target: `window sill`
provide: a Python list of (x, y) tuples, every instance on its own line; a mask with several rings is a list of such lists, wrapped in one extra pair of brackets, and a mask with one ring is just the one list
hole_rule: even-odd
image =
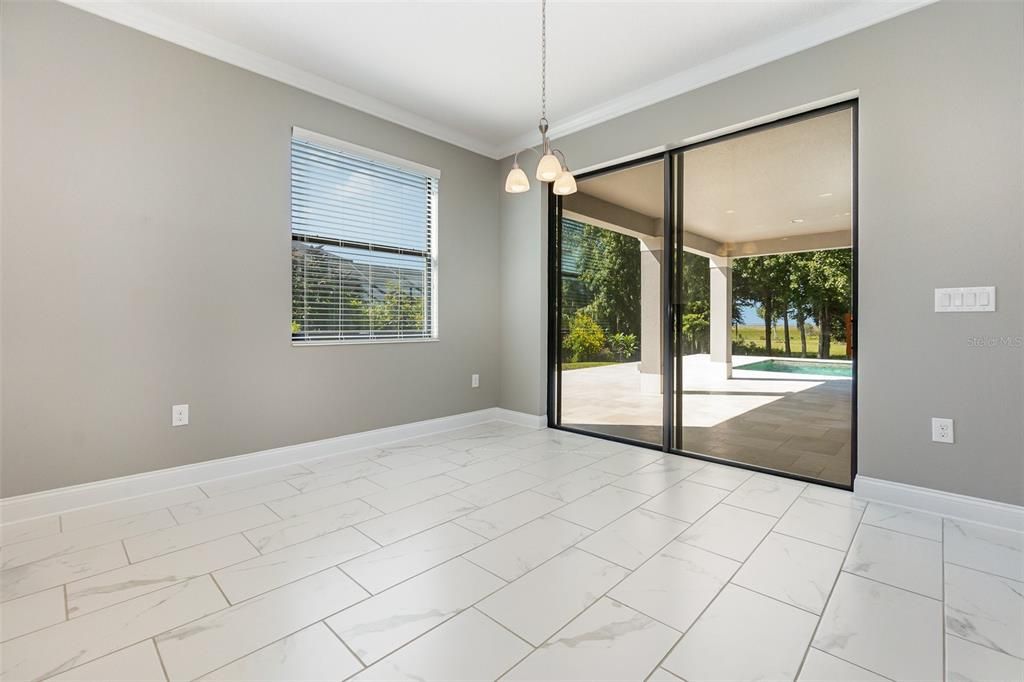
[(373, 345), (400, 344), (434, 343), (439, 341), (439, 337), (432, 337), (430, 338), (388, 339), (367, 339), (311, 341), (292, 341), (291, 346), (296, 347), (321, 346)]

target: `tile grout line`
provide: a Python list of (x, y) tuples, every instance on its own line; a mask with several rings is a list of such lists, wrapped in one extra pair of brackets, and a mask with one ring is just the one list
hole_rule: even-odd
[[(229, 664), (253, 654), (265, 648), (270, 645), (295, 634), (318, 623), (322, 622), (326, 625), (325, 621), (330, 618), (371, 598), (374, 595), (369, 595), (319, 620), (307, 624), (297, 629), (287, 633), (278, 639), (248, 651), (236, 658), (214, 669), (202, 673), (202, 675), (207, 675), (215, 670), (222, 668)], [(196, 622), (225, 612), (233, 608), (244, 604), (280, 588), (274, 588), (258, 595), (253, 596), (234, 604), (228, 601), (228, 606), (211, 613), (199, 617), (180, 625), (178, 625), (155, 635), (154, 640), (158, 637)], [(307, 575), (279, 586), (282, 587), (288, 586), (307, 578), (337, 569), (333, 566), (308, 576)], [(219, 590), (220, 588), (215, 579), (213, 581)], [(203, 574), (208, 575), (213, 579), (212, 574)]]
[(890, 584), (876, 578), (851, 572), (841, 568), (840, 574), (844, 574), (858, 578), (879, 585), (917, 596), (935, 602), (944, 603), (942, 599), (927, 595), (908, 588)]
[[(475, 604), (470, 608), (496, 624), (503, 629), (508, 632), (521, 641), (527, 644), (532, 650), (536, 650), (540, 647), (538, 645), (534, 645), (530, 642), (503, 623), (484, 611), (479, 608), (478, 604)], [(522, 658), (518, 660), (523, 660)]]
[[(83, 547), (79, 547), (71, 551), (65, 551), (41, 557), (28, 562), (0, 569), (0, 571), (6, 571), (47, 560), (56, 559), (78, 552), (138, 537), (178, 526), (176, 520), (173, 525), (163, 528), (136, 533), (121, 537), (117, 537), (93, 544), (88, 544)], [(169, 513), (169, 508), (161, 508), (109, 521), (123, 521), (148, 515), (167, 510), (173, 520), (173, 514)], [(20, 544), (46, 539), (57, 538), (66, 534), (63, 532), (58, 534), (23, 541), (23, 543), (15, 543), (5, 546), (5, 548), (15, 547)], [(72, 529), (66, 533), (74, 533), (94, 526), (85, 526), (79, 529)]]
[[(773, 601), (779, 604), (795, 609), (812, 616), (815, 617), (816, 621), (820, 620), (822, 614), (816, 613), (805, 607), (799, 606), (783, 600), (779, 598), (759, 591), (741, 584), (732, 582), (732, 578), (727, 584), (750, 593), (755, 594)], [(742, 563), (740, 568), (742, 568)]]
[[(953, 561), (949, 561), (943, 560), (944, 567), (947, 565), (954, 566), (960, 569), (992, 577), (996, 579), (1024, 585), (1024, 580), (1014, 578), (984, 570)], [(943, 576), (945, 572), (943, 569)]]
[[(797, 496), (793, 499), (780, 516), (779, 516), (761, 539), (749, 553), (743, 561), (738, 561), (739, 566), (735, 569), (729, 577), (717, 591), (713, 597), (693, 620), (691, 624), (687, 629), (680, 637), (677, 641), (669, 650), (658, 664), (655, 669), (662, 667), (665, 661), (668, 657), (679, 645), (688, 632), (693, 628), (716, 601), (727, 586), (732, 585), (743, 588), (742, 586), (733, 582), (734, 578), (745, 565), (750, 558), (770, 535), (774, 532), (775, 527), (780, 523), (782, 519), (803, 495), (803, 493), (806, 489), (806, 484)], [(698, 521), (703, 518), (713, 510), (725, 502), (728, 496), (715, 504), (701, 515), (698, 519)], [(726, 557), (712, 551), (711, 553), (736, 562), (737, 560), (731, 557)], [(802, 669), (803, 659), (801, 659), (801, 663), (796, 672), (794, 679), (799, 675), (800, 667)], [(737, 489), (749, 480), (751, 479), (748, 478), (736, 488)], [(684, 543), (690, 546), (697, 547), (694, 545), (690, 545), (688, 543)], [(810, 648), (810, 641), (806, 647)], [(820, 616), (818, 616), (818, 621), (820, 624)], [(806, 657), (806, 649), (803, 656)], [(813, 632), (812, 634), (811, 641), (813, 641)], [(730, 507), (734, 505), (726, 505)], [(753, 510), (745, 510), (749, 512)], [(707, 552), (711, 550), (703, 550)], [(670, 674), (673, 671), (669, 670)], [(738, 508), (737, 506), (732, 508)], [(700, 549), (704, 548), (696, 547)], [(761, 596), (767, 596), (766, 594)], [(793, 606), (788, 604), (787, 604), (789, 606)], [(733, 492), (735, 492), (734, 488)], [(695, 520), (694, 524), (696, 524)], [(826, 604), (827, 606), (827, 599)], [(824, 606), (823, 611), (824, 613)]]
[[(120, 653), (143, 642), (155, 639), (151, 636), (150, 638), (134, 641), (124, 646), (119, 647), (102, 656), (84, 662), (78, 663), (72, 667), (56, 672), (51, 671), (45, 674), (52, 676), (63, 674), (80, 668), (92, 663)], [(50, 676), (44, 679), (51, 679)], [(154, 646), (155, 649), (155, 641)]]
[[(630, 569), (619, 564), (613, 561), (592, 553), (584, 548), (578, 546), (578, 542), (572, 547), (601, 560), (624, 569), (627, 573), (621, 579), (611, 586), (588, 606), (581, 611), (572, 616), (569, 620), (558, 628), (552, 635), (545, 639), (545, 644), (553, 636), (563, 629), (570, 623), (577, 618), (603, 598), (606, 598), (616, 602), (627, 608), (641, 614), (650, 619), (676, 632), (680, 632), (680, 635), (655, 666), (649, 674), (654, 674), (652, 673), (661, 667), (664, 661), (678, 645), (687, 632), (681, 632), (676, 628), (648, 614), (641, 610), (620, 601), (609, 595), (609, 593), (633, 575), (656, 557), (667, 547), (673, 543), (679, 541), (679, 538), (691, 528), (697, 522), (689, 523), (679, 534), (678, 534), (663, 545), (634, 569)], [(694, 619), (691, 625), (696, 623), (699, 619), (715, 600), (727, 584), (730, 582), (726, 581), (716, 592), (714, 596)], [(611, 522), (602, 527), (602, 530), (606, 528), (616, 521), (622, 518), (637, 509), (643, 507), (640, 505), (629, 510)], [(711, 507), (698, 517), (698, 521), (713, 509), (718, 506), (719, 502)], [(657, 515), (683, 523), (687, 523), (687, 522), (665, 515), (659, 514)], [(662, 493), (657, 493), (656, 495), (647, 497), (649, 501)], [(734, 576), (741, 566), (743, 562), (736, 562), (741, 565), (733, 572)], [(675, 486), (676, 484), (673, 485), (660, 492), (664, 492), (670, 488)], [(736, 560), (728, 557), (722, 557), (734, 561)], [(689, 545), (686, 543), (682, 543), (692, 547), (694, 545)], [(587, 538), (584, 538), (581, 542)], [(606, 484), (610, 485), (614, 484)]]
[[(858, 525), (862, 525), (892, 532), (898, 533), (919, 539), (926, 540), (931, 542), (942, 543), (942, 532), (940, 528), (940, 539), (936, 539), (932, 537), (928, 537), (916, 533), (912, 533), (907, 531), (888, 527), (866, 522), (862, 522)], [(939, 516), (940, 522), (943, 517)]]
[[(263, 524), (255, 526), (247, 527), (236, 530), (191, 544), (180, 547), (164, 552), (149, 556), (132, 563), (139, 563), (170, 554), (182, 550), (191, 548), (230, 536), (236, 534), (242, 534), (277, 523), (276, 521), (268, 524)], [(251, 510), (261, 507), (266, 507), (271, 513), (275, 513), (267, 507), (263, 502), (249, 507), (245, 507), (212, 517), (221, 516), (233, 513)], [(180, 526), (172, 526), (167, 528), (149, 532), (150, 535), (156, 533), (178, 527)], [(142, 536), (133, 536), (131, 539)], [(285, 519), (278, 518), (282, 521)]]
[[(379, 594), (383, 594), (382, 593), (387, 590), (383, 590), (379, 593), (375, 593), (356, 579), (356, 578), (345, 571), (341, 564), (338, 564), (333, 567), (338, 570), (355, 584), (370, 596), (365, 599), (371, 599)], [(365, 554), (359, 556), (366, 556)], [(359, 558), (358, 556), (353, 558)]]
[[(458, 608), (455, 612), (416, 636), (370, 663), (364, 665), (368, 668), (386, 659), (406, 647), (449, 622), (469, 609), (473, 609), (481, 602), (501, 590), (510, 583), (498, 577), (503, 584), (485, 594), (475, 601), (463, 607)], [(353, 604), (324, 619), (325, 624), (333, 633), (333, 628), (326, 624), (326, 620), (357, 605)], [(356, 604), (368, 601), (378, 595), (372, 595)], [(344, 642), (343, 638), (335, 632), (336, 636)], [(377, 594), (384, 594), (385, 590)], [(449, 563), (445, 561), (443, 565)], [(362, 658), (358, 659), (363, 662)]]
[(947, 682), (948, 674), (947, 630), (946, 625), (946, 588), (945, 533), (946, 525), (944, 520), (940, 520), (940, 533), (941, 591), (940, 627), (942, 647), (942, 679)]
[(361, 672), (368, 667), (350, 646), (326, 623), (326, 619), (317, 622), (323, 625), (331, 635), (335, 637), (341, 644), (353, 657), (363, 668), (344, 679), (348, 679)]
[(160, 666), (166, 681), (167, 680), (171, 680), (164, 661), (156, 642), (156, 636), (152, 636), (149, 641), (151, 641), (158, 660)]
[(945, 636), (954, 638), (977, 647), (986, 649), (989, 652), (994, 652), (1010, 658), (1019, 663), (1024, 663), (1024, 658), (1002, 650), (992, 648), (984, 644), (967, 639), (954, 632), (944, 632)]
[[(216, 582), (213, 575), (214, 572), (233, 567), (264, 555), (260, 554), (257, 549), (257, 556), (239, 560), (233, 563), (221, 566), (211, 571), (195, 575), (189, 575), (147, 592), (142, 593), (122, 600), (110, 603), (102, 607), (79, 614), (77, 618), (93, 613), (99, 612), (111, 607), (126, 603), (134, 599), (148, 595), (165, 588), (172, 587), (208, 575)], [(140, 565), (146, 562), (168, 556), (176, 552), (199, 547), (206, 544), (210, 544), (221, 541), (234, 536), (242, 536), (251, 546), (252, 542), (247, 539), (242, 532), (238, 532), (218, 538), (214, 539), (161, 555), (105, 571), (77, 580), (70, 581), (64, 584), (65, 592), (67, 594), (67, 588), (77, 583), (127, 568)], [(69, 615), (68, 620), (72, 620)]]
[[(796, 672), (796, 677), (798, 678), (806, 661), (807, 656), (810, 650), (813, 646), (814, 641), (834, 593), (837, 584), (844, 571), (842, 570), (847, 561), (858, 531), (867, 508), (866, 504), (864, 508), (860, 510), (858, 521), (844, 554), (840, 567), (833, 582), (823, 606), (821, 615), (816, 623), (800, 663)], [(838, 656), (834, 656), (842, 661), (850, 662)]]
[[(172, 627), (167, 630), (162, 631), (153, 636), (154, 642), (156, 637), (158, 637), (161, 635), (184, 626), (197, 620), (215, 615), (231, 609), (231, 608), (245, 603), (256, 598), (264, 596), (272, 592), (300, 581), (318, 574), (328, 571), (336, 569), (342, 572), (347, 578), (351, 578), (348, 574), (341, 570), (339, 565), (333, 565), (326, 568), (304, 576), (299, 577), (260, 593), (246, 598), (236, 603), (232, 603), (227, 597), (223, 590), (217, 581), (213, 574), (214, 571), (209, 571), (205, 573), (184, 578), (176, 582), (172, 583), (158, 589), (164, 589), (176, 586), (188, 582), (206, 577), (209, 577), (214, 584), (217, 588), (219, 592), (224, 599), (227, 605), (215, 611), (200, 617), (187, 622), (183, 624), (177, 625)], [(149, 595), (160, 590), (154, 590), (154, 591), (139, 595), (117, 602), (109, 604), (101, 608), (96, 609), (82, 614), (77, 618), (81, 618), (95, 613), (98, 613), (107, 609), (126, 603), (135, 599)], [(356, 584), (367, 592), (368, 596), (346, 607), (340, 611), (331, 614), (328, 618), (333, 616), (340, 612), (372, 597), (376, 595), (367, 590), (361, 585), (353, 579)], [(222, 570), (222, 568), (228, 568), (232, 566), (235, 566), (246, 561), (251, 560), (251, 558), (243, 560), (230, 565), (215, 570)], [(50, 625), (35, 631), (36, 632), (59, 626), (60, 622), (56, 624)], [(49, 587), (31, 594), (37, 594), (42, 591), (53, 589), (53, 587)], [(68, 583), (63, 586), (66, 594), (67, 586), (72, 583)], [(68, 622), (75, 619), (68, 618), (68, 620), (62, 622)], [(267, 556), (262, 554), (255, 557), (251, 557), (254, 558), (258, 558), (260, 556)], [(381, 594), (387, 590), (383, 590), (376, 594)], [(192, 547), (198, 546), (206, 543), (200, 543)], [(118, 570), (121, 568), (127, 568), (124, 566), (113, 570)], [(139, 642), (133, 642), (132, 645), (137, 643)], [(83, 578), (82, 580), (89, 579), (87, 578)], [(219, 540), (225, 538), (217, 538)], [(422, 575), (422, 571), (421, 573), (416, 575)], [(211, 543), (217, 540), (212, 540)], [(406, 582), (407, 579), (401, 582)], [(240, 532), (235, 534), (241, 534)], [(165, 554), (160, 556), (166, 556)], [(353, 557), (354, 559), (359, 557)], [(457, 556), (452, 558), (458, 558)], [(447, 563), (446, 561), (441, 563)], [(96, 574), (101, 576), (102, 574)], [(121, 648), (127, 648), (126, 646)], [(77, 581), (71, 581), (74, 582), (79, 582)], [(103, 573), (110, 572), (108, 571)], [(359, 556), (366, 555), (365, 554)], [(391, 589), (390, 587), (387, 589)]]

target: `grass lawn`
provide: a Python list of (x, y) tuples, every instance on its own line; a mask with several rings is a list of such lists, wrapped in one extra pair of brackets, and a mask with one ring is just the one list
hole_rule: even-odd
[(594, 362), (563, 362), (561, 366), (562, 370), (569, 370), (594, 367), (604, 366), (618, 364), (617, 362), (601, 361)]
[[(754, 342), (764, 351), (764, 329), (762, 325), (740, 325), (738, 329), (738, 338), (745, 342)], [(780, 326), (773, 330), (772, 339), (772, 349), (780, 354), (784, 351), (783, 328)], [(846, 359), (846, 346), (845, 341), (839, 342), (833, 341), (830, 345), (830, 357), (834, 359)], [(795, 356), (799, 356), (801, 348), (799, 330), (791, 324), (790, 331), (791, 351)], [(817, 357), (818, 334), (809, 330), (807, 336), (807, 346), (808, 352), (807, 357)], [(737, 340), (735, 332), (732, 339)]]

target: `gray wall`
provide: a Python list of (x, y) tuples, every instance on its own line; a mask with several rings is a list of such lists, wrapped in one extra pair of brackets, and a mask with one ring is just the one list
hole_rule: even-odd
[[(546, 414), (547, 292), (547, 245), (546, 192), (541, 191), (540, 183), (531, 177), (531, 188), (528, 193), (512, 195), (502, 192), (499, 202), (500, 214), (500, 247), (501, 259), (500, 282), (501, 377), (500, 405), (507, 409), (537, 415)], [(512, 160), (501, 163), (501, 182), (512, 167)]]
[[(62, 5), (3, 3), (2, 365), (3, 369), (2, 496), (6, 496), (184, 464), (494, 406), (499, 396), (498, 167), (497, 162)], [(441, 169), (439, 235), (439, 342), (292, 348), (290, 338), (289, 137), (294, 124)], [(170, 406), (190, 403), (191, 425), (171, 428)], [(481, 389), (470, 389), (470, 373), (481, 373)]]
[[(859, 474), (1022, 505), (1024, 499), (1024, 348), (971, 348), (969, 339), (1024, 335), (1024, 125), (1024, 3), (964, 3), (942, 2), (558, 140), (574, 168), (590, 167), (648, 150), (678, 145), (686, 139), (852, 91), (860, 94)], [(516, 248), (502, 251), (504, 296), (519, 288), (532, 292), (546, 265), (534, 257), (545, 236), (534, 212), (509, 202), (531, 200), (531, 194), (502, 202), (502, 245), (515, 241)], [(543, 395), (543, 355), (530, 346), (503, 358), (501, 405), (526, 411)], [(934, 314), (933, 287), (997, 285), (997, 314)], [(534, 326), (547, 310), (526, 305), (502, 311), (503, 333)], [(953, 446), (930, 443), (930, 416), (955, 418), (957, 443)]]

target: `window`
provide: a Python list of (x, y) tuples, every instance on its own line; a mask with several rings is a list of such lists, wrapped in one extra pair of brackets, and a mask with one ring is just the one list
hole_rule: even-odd
[(418, 340), (430, 340), (437, 335), (436, 292), (436, 236), (439, 171), (294, 127), (291, 144), (292, 320), (292, 339), (294, 344)]

